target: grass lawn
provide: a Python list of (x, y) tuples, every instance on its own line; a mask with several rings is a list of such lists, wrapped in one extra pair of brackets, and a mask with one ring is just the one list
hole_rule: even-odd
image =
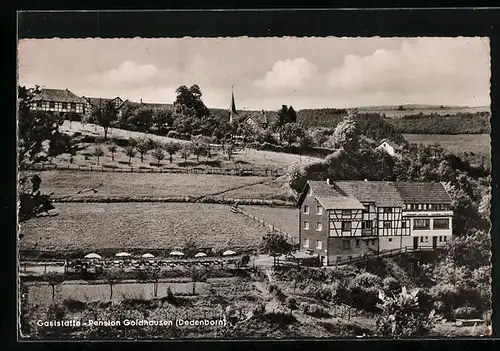
[(430, 145), (438, 143), (446, 150), (460, 157), (464, 157), (464, 153), (467, 152), (468, 154), (473, 153), (473, 155), (467, 156), (467, 159), (477, 162), (480, 162), (482, 157), (486, 157), (486, 161), (488, 164), (491, 155), (490, 136), (489, 134), (462, 134), (454, 135), (432, 134), (403, 134), (404, 138), (411, 143), (421, 143), (425, 145)]
[(20, 243), (20, 250), (47, 251), (55, 253), (60, 251), (87, 252), (95, 251), (99, 253), (99, 249), (113, 249), (131, 251), (135, 249), (164, 249), (166, 253), (174, 249), (182, 249), (190, 240), (199, 248), (213, 248), (218, 251), (230, 249), (237, 251), (256, 248), (259, 244), (266, 229), (246, 217), (231, 212), (229, 206), (197, 203), (120, 203), (116, 204), (96, 203), (56, 203), (57, 216), (36, 218), (21, 224), (21, 232), (24, 236)]
[[(83, 196), (98, 199), (104, 199), (108, 197), (129, 197), (140, 196), (157, 198), (171, 196), (204, 196), (229, 191), (228, 196), (243, 197), (246, 193), (243, 188), (230, 191), (233, 189), (271, 181), (271, 178), (250, 176), (242, 177), (219, 175), (178, 174), (166, 173), (161, 174), (151, 173), (124, 173), (72, 171), (57, 170), (36, 172), (42, 179), (42, 193), (49, 193), (54, 192), (54, 197), (69, 196), (76, 198)], [(278, 186), (269, 185), (268, 194), (279, 191)], [(97, 193), (85, 190), (94, 188), (102, 184)], [(34, 172), (23, 172), (23, 174), (30, 174)], [(78, 190), (83, 193), (77, 194)]]
[(242, 210), (253, 215), (258, 217), (288, 233), (293, 236), (298, 237), (298, 209), (294, 208), (282, 207), (258, 206), (248, 205), (240, 206)]

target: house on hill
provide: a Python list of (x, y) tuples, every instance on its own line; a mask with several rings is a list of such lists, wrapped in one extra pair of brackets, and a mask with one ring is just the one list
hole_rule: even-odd
[(30, 108), (35, 111), (42, 111), (62, 113), (70, 113), (85, 114), (89, 112), (89, 106), (87, 100), (78, 96), (67, 89), (51, 89), (43, 88), (32, 100)]
[(85, 99), (86, 99), (93, 109), (99, 108), (103, 106), (111, 101), (112, 102), (114, 107), (117, 109), (120, 107), (123, 102), (123, 101), (120, 97), (116, 97), (111, 99), (107, 98), (84, 97), (83, 97)]
[(375, 148), (375, 149), (380, 150), (382, 150), (386, 152), (390, 155), (394, 157), (395, 156), (400, 156), (402, 152), (402, 147), (396, 144), (389, 140), (385, 139), (384, 139), (380, 141), (380, 143)]
[(442, 183), (402, 182), (368, 181), (340, 181), (332, 182), (328, 181), (308, 181), (299, 199), (299, 237), (301, 250), (315, 253), (319, 256), (323, 265), (331, 265), (340, 260), (378, 253), (388, 250), (408, 248), (417, 249), (423, 247), (434, 249), (444, 246), (452, 236), (452, 221), (451, 200)]

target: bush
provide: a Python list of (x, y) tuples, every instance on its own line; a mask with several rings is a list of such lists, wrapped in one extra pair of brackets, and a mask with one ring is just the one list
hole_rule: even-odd
[(296, 299), (292, 297), (290, 297), (286, 299), (286, 304), (288, 308), (292, 310), (296, 310), (298, 308)]
[(63, 305), (70, 311), (82, 311), (86, 309), (87, 305), (85, 302), (81, 301), (71, 298), (67, 298), (63, 301)]
[(167, 133), (167, 137), (172, 138), (190, 141), (191, 139), (191, 135), (187, 133), (180, 133), (174, 130), (172, 130)]
[(299, 308), (303, 313), (314, 317), (323, 318), (327, 318), (331, 316), (329, 312), (321, 306), (316, 304), (311, 304), (306, 302), (302, 302), (299, 307)]
[(383, 290), (388, 293), (399, 293), (401, 290), (401, 285), (398, 280), (397, 280), (393, 277), (385, 277), (382, 283), (383, 285)]
[(463, 306), (465, 307), (460, 307), (453, 310), (453, 317), (456, 319), (464, 319), (479, 318), (481, 317), (481, 313), (475, 308), (470, 306)]

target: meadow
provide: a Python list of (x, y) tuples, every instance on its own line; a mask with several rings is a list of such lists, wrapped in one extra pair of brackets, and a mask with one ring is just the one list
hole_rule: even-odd
[[(277, 185), (273, 185), (272, 178), (250, 176), (242, 177), (219, 175), (156, 173), (121, 173), (86, 171), (53, 170), (55, 171), (46, 171), (36, 172), (42, 179), (41, 189), (44, 194), (54, 192), (54, 198), (69, 196), (73, 199), (85, 198), (105, 200), (109, 197), (118, 198), (146, 197), (155, 199), (172, 196), (183, 196), (198, 197), (223, 194), (228, 194), (235, 197), (244, 197), (246, 193), (243, 189), (259, 184), (272, 182), (267, 187), (267, 193), (270, 197), (279, 190)], [(30, 175), (36, 173), (31, 171), (21, 173), (25, 175)], [(88, 191), (97, 187), (97, 192)]]
[(404, 138), (411, 143), (421, 143), (425, 145), (431, 145), (437, 143), (441, 145), (446, 150), (460, 157), (464, 157), (469, 160), (476, 162), (481, 162), (483, 157), (485, 157), (487, 164), (491, 156), (490, 134), (460, 134), (456, 135), (438, 134), (403, 134)]
[(273, 225), (278, 228), (295, 237), (298, 237), (298, 209), (291, 207), (278, 207), (262, 206), (244, 205), (239, 207), (246, 212), (259, 218), (264, 220), (268, 223)]
[(241, 215), (232, 213), (227, 205), (192, 203), (59, 203), (56, 207), (58, 214), (52, 217), (38, 217), (20, 224), (20, 233), (24, 235), (19, 246), (21, 257), (27, 253), (49, 252), (55, 256), (69, 253), (83, 255), (89, 252), (104, 250), (128, 251), (132, 253), (136, 250), (146, 249), (165, 250), (165, 256), (172, 250), (184, 248), (188, 246), (200, 249), (212, 249), (219, 253), (225, 250), (230, 249), (238, 252), (256, 249), (266, 231), (264, 227)]

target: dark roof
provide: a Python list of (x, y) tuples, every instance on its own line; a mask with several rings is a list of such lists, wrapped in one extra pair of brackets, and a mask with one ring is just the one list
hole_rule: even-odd
[(338, 191), (331, 185), (327, 184), (327, 182), (325, 181), (308, 181), (308, 183), (312, 190), (314, 195), (317, 197), (334, 197), (345, 196), (345, 194)]
[(358, 200), (352, 197), (339, 196), (335, 197), (316, 197), (317, 201), (320, 203), (322, 207), (328, 210), (333, 209), (355, 209), (364, 210), (365, 208)]
[(162, 109), (173, 110), (174, 106), (173, 104), (163, 103), (144, 103), (143, 101), (143, 105), (153, 109)]
[(385, 139), (381, 140), (378, 144), (378, 146), (382, 145), (385, 142), (396, 150), (402, 150), (402, 147), (387, 139)]
[(138, 108), (143, 106), (145, 105), (139, 102), (137, 102), (129, 101), (128, 99), (124, 101), (123, 102), (118, 108), (120, 109), (129, 107), (132, 108)]
[(423, 203), (432, 204), (436, 203), (445, 204), (451, 204), (451, 199), (442, 183), (416, 182), (396, 182), (394, 185), (404, 202), (411, 204)]
[(114, 99), (104, 98), (86, 97), (84, 97), (92, 106), (97, 107), (105, 104)]
[(397, 189), (395, 188), (394, 183), (383, 181), (336, 181), (335, 184), (343, 191), (347, 194), (357, 199), (361, 202), (372, 202), (381, 207), (403, 207), (404, 203)]
[(43, 101), (75, 103), (85, 103), (85, 99), (78, 96), (70, 91), (66, 89), (65, 90), (59, 89), (48, 89), (44, 88), (32, 99), (35, 101)]
[(273, 111), (265, 111), (243, 110), (239, 110), (241, 111), (237, 111), (238, 120), (240, 121), (244, 121), (250, 118), (255, 122), (260, 125), (269, 125), (273, 123), (276, 119), (278, 115), (277, 116), (277, 112)]

